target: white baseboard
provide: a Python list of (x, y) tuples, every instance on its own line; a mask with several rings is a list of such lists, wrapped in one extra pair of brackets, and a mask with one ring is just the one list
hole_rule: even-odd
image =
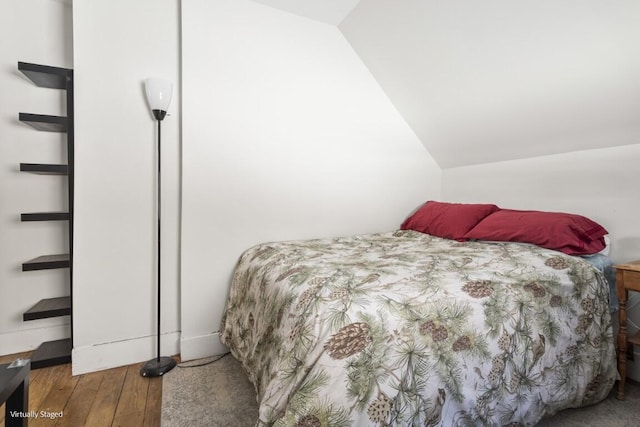
[(34, 350), (43, 342), (57, 340), (70, 337), (70, 324), (65, 324), (27, 329), (0, 334), (0, 355), (5, 355)]
[(228, 348), (221, 343), (219, 337), (219, 332), (193, 337), (182, 337), (180, 344), (181, 353), (181, 360), (185, 361), (203, 358), (228, 352)]
[[(156, 356), (156, 335), (144, 337), (136, 338), (120, 341), (80, 347), (75, 347), (72, 351), (72, 375), (76, 375), (118, 367), (146, 361)], [(161, 356), (172, 356), (180, 353), (180, 332), (162, 333), (161, 342)]]

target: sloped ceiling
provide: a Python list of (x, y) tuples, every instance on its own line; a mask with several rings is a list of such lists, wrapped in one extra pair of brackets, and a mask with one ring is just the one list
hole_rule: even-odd
[(640, 143), (640, 0), (451, 0), (253, 0), (259, 3), (338, 26), (394, 104), (440, 166), (445, 168)]
[(368, 67), (392, 101), (441, 167), (446, 168), (589, 149), (640, 143), (640, 0), (482, 0), (443, 1), (439, 0), (362, 0), (338, 27)]
[(253, 0), (253, 1), (286, 11), (330, 24), (335, 25), (339, 24), (357, 4), (361, 0)]

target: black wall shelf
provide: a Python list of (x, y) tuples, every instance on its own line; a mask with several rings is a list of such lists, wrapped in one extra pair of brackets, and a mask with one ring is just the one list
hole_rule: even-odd
[(21, 213), (21, 222), (46, 221), (50, 221), (69, 220), (69, 212), (42, 212), (40, 213)]
[(28, 261), (22, 264), (22, 271), (33, 271), (38, 270), (53, 269), (68, 268), (70, 265), (70, 261), (69, 254), (58, 254), (54, 255), (43, 255)]
[(19, 113), (19, 120), (40, 131), (57, 132), (64, 133), (62, 132), (67, 132), (68, 124), (67, 117), (47, 115), (24, 113)]
[(68, 165), (52, 164), (47, 164), (25, 163), (20, 163), (20, 171), (25, 172), (29, 172), (46, 175), (68, 175)]
[(70, 363), (71, 361), (72, 342), (71, 338), (45, 342), (40, 345), (30, 356), (32, 369), (38, 369), (63, 364)]
[(18, 69), (38, 87), (42, 87), (58, 89), (67, 89), (67, 79), (73, 76), (73, 70), (51, 66), (22, 62), (18, 62)]
[(23, 62), (18, 62), (18, 69), (32, 82), (39, 87), (64, 90), (66, 94), (66, 116), (25, 113), (20, 112), (18, 117), (20, 121), (39, 131), (66, 133), (67, 164), (20, 163), (20, 171), (48, 175), (66, 175), (68, 184), (68, 212), (38, 212), (21, 214), (21, 222), (38, 221), (68, 221), (68, 254), (46, 255), (35, 258), (22, 264), (23, 271), (69, 268), (69, 295), (40, 300), (23, 314), (23, 321), (30, 321), (53, 317), (70, 316), (70, 338), (44, 342), (31, 355), (31, 368), (36, 369), (71, 362), (71, 354), (73, 346), (73, 297), (73, 226), (74, 184), (74, 125), (73, 70), (69, 69)]
[(23, 321), (28, 321), (32, 320), (63, 316), (71, 314), (71, 299), (68, 297), (62, 297), (46, 299), (41, 300), (23, 314)]

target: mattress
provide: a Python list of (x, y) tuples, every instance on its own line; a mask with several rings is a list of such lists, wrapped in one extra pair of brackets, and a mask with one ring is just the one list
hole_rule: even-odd
[(615, 382), (616, 366), (609, 308), (609, 287), (603, 273), (581, 258), (534, 246), (505, 243), (457, 242), (413, 231), (399, 231), (338, 238), (266, 243), (252, 247), (242, 254), (236, 267), (221, 326), (221, 340), (239, 360), (255, 388), (259, 405), (258, 425), (291, 426), (417, 425), (424, 426), (529, 426), (561, 410), (595, 403), (606, 397)]

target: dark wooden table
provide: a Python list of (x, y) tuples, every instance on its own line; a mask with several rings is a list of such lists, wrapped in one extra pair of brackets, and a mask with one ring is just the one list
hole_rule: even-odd
[(5, 426), (10, 427), (26, 427), (28, 424), (28, 393), (29, 383), (30, 361), (22, 366), (8, 368), (10, 364), (0, 364), (0, 404), (6, 403)]

